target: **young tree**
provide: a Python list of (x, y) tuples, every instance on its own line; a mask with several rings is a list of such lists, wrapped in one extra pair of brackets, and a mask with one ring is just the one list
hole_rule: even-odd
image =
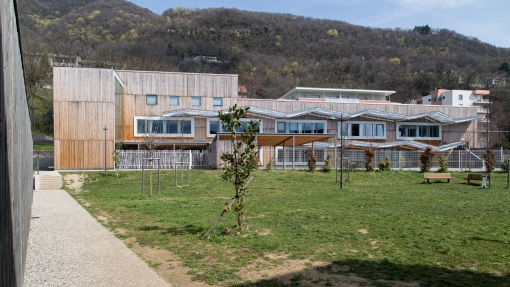
[(123, 159), (123, 157), (119, 151), (122, 147), (122, 142), (115, 142), (115, 150), (112, 152), (113, 158), (115, 165), (116, 174), (117, 178), (119, 176), (118, 172), (122, 165)]
[(260, 121), (251, 121), (246, 124), (240, 121), (241, 118), (246, 118), (249, 107), (238, 107), (235, 105), (229, 108), (228, 112), (224, 113), (220, 111), (218, 115), (224, 129), (230, 133), (230, 138), (232, 145), (232, 152), (223, 152), (220, 157), (225, 163), (223, 170), (222, 179), (233, 182), (235, 189), (235, 198), (237, 202), (233, 207), (237, 217), (237, 226), (241, 232), (244, 226), (244, 212), (246, 184), (251, 171), (256, 167), (254, 159), (256, 148), (255, 138), (259, 125)]
[(420, 157), (420, 161), (422, 165), (421, 167), (421, 171), (424, 172), (429, 172), (432, 166), (432, 160), (435, 154), (434, 153), (430, 147), (428, 147), (422, 154)]
[(225, 213), (229, 210), (231, 205), (236, 201), (234, 208), (237, 218), (237, 226), (241, 232), (244, 226), (244, 206), (246, 194), (246, 189), (252, 178), (248, 179), (251, 171), (255, 169), (256, 163), (254, 159), (257, 153), (255, 151), (257, 146), (255, 143), (255, 134), (257, 133), (260, 121), (241, 122), (241, 118), (245, 118), (250, 107), (240, 107), (235, 106), (228, 108), (228, 112), (224, 113), (220, 111), (218, 115), (221, 121), (222, 127), (230, 132), (230, 141), (232, 145), (232, 152), (223, 152), (220, 157), (225, 163), (223, 170), (223, 174), (221, 177), (225, 180), (231, 181), (234, 185), (236, 192), (230, 203), (226, 203), (220, 215), (203, 236), (204, 239), (218, 222)]
[(154, 158), (154, 151), (158, 149), (159, 143), (157, 137), (157, 133), (159, 126), (159, 122), (151, 118), (147, 118), (144, 122), (144, 128), (143, 126), (144, 134), (142, 145), (141, 144), (142, 149), (147, 151), (147, 158), (149, 158), (149, 168), (150, 166), (149, 173), (150, 194), (152, 197), (152, 172), (154, 160), (151, 159)]
[(311, 172), (315, 171), (316, 167), (317, 158), (315, 152), (315, 151), (312, 147), (308, 147), (306, 151), (307, 159), (308, 171), (312, 171)]

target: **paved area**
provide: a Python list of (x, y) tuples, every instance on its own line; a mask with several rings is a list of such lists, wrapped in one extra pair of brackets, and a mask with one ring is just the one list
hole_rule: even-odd
[(31, 226), (24, 282), (24, 286), (171, 286), (162, 279), (141, 259), (128, 248), (117, 238), (100, 224), (66, 192), (62, 190), (34, 190)]

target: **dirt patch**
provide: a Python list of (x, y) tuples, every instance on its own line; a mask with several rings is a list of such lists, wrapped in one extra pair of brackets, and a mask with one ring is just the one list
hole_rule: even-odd
[[(277, 280), (282, 283), (292, 286), (299, 282), (299, 286), (346, 286), (355, 287), (364, 286), (371, 287), (380, 285), (368, 279), (362, 278), (351, 272), (349, 267), (333, 264), (329, 262), (315, 261), (307, 259), (299, 260), (289, 259), (287, 254), (275, 254), (269, 253), (256, 260), (250, 265), (240, 268), (238, 273), (244, 281), (248, 281), (255, 282), (263, 280)], [(135, 238), (129, 238), (124, 241), (137, 254), (156, 270), (157, 274), (175, 287), (187, 286), (196, 287), (208, 287), (213, 286), (202, 282), (192, 281), (192, 275), (188, 274), (191, 269), (184, 267), (178, 256), (169, 251), (158, 248), (152, 248), (138, 244)], [(419, 287), (419, 284), (415, 282), (403, 282), (399, 281), (377, 280), (384, 285), (396, 287)]]
[(88, 175), (84, 174), (65, 174), (63, 177), (64, 183), (66, 187), (72, 190), (77, 193), (82, 191), (82, 187), (84, 182)]
[(169, 251), (158, 248), (152, 248), (138, 244), (134, 238), (129, 238), (125, 240), (128, 245), (131, 245), (132, 250), (148, 263), (151, 266), (156, 269), (157, 274), (166, 281), (175, 287), (183, 287), (187, 286), (192, 287), (211, 287), (211, 285), (196, 281), (192, 281), (192, 276), (187, 273), (192, 269), (184, 267), (178, 256)]

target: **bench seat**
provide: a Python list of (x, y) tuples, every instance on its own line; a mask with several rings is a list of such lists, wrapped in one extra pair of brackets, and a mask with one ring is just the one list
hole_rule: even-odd
[(430, 183), (430, 179), (447, 179), (448, 184), (449, 183), (451, 178), (452, 178), (450, 173), (424, 173), (424, 179), (427, 179), (427, 183)]

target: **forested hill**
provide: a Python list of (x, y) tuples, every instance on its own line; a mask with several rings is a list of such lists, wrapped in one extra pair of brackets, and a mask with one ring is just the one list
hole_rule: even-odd
[[(233, 9), (200, 9), (170, 8), (161, 15), (154, 14), (148, 10), (122, 0), (85, 0), (69, 1), (47, 0), (18, 0), (18, 6), (24, 54), (48, 53), (71, 56), (79, 56), (92, 66), (107, 67), (113, 65), (118, 68), (127, 69), (239, 74), (239, 83), (247, 88), (254, 98), (276, 98), (296, 86), (390, 90), (396, 90), (397, 94), (391, 100), (402, 101), (422, 95), (436, 88), (460, 89), (485, 84), (484, 78), (508, 78), (504, 63), (510, 61), (510, 49), (499, 48), (446, 29), (430, 29), (425, 19), (417, 19), (417, 27), (413, 30), (371, 28), (353, 25), (340, 21), (324, 20), (284, 14), (250, 12)], [(217, 55), (219, 63), (192, 60), (195, 54)]]

